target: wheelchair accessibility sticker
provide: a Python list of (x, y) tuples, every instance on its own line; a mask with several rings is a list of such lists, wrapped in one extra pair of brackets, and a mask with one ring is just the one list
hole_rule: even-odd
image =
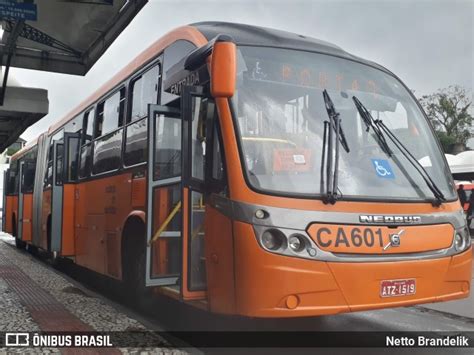
[(378, 177), (394, 179), (396, 177), (395, 176), (391, 167), (388, 161), (389, 160), (381, 159), (371, 159), (373, 165), (376, 173)]

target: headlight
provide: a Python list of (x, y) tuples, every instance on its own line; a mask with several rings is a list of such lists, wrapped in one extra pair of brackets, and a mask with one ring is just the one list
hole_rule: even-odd
[(274, 251), (280, 249), (284, 244), (286, 240), (286, 238), (284, 234), (280, 231), (276, 229), (270, 229), (265, 231), (262, 235), (261, 240), (262, 245), (267, 249)]
[(260, 245), (267, 251), (283, 255), (302, 257), (300, 258), (314, 259), (318, 253), (317, 248), (308, 236), (307, 236), (301, 231), (279, 228), (270, 228), (262, 226), (254, 226), (255, 232)]
[(290, 236), (288, 240), (288, 244), (291, 250), (298, 253), (304, 250), (306, 245), (306, 238), (303, 236), (299, 234), (294, 234)]
[(465, 239), (461, 234), (457, 233), (455, 235), (455, 246), (456, 250), (460, 251), (464, 249)]
[(455, 231), (454, 240), (454, 245), (455, 249), (459, 252), (466, 250), (470, 246), (471, 242), (470, 234), (468, 229), (469, 228), (465, 227)]

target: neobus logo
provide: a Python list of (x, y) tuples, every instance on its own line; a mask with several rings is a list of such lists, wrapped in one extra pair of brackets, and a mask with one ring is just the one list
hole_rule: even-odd
[(411, 216), (377, 215), (359, 215), (359, 219), (361, 223), (378, 223), (401, 224), (412, 224), (421, 223), (421, 217), (413, 215)]

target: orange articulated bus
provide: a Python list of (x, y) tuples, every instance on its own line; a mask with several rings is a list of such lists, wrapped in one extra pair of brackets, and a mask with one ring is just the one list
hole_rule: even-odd
[(17, 237), (17, 245), (43, 249), (58, 257), (66, 257), (84, 267), (124, 282), (128, 290), (142, 290), (151, 286), (155, 291), (217, 313), (261, 317), (290, 317), (318, 315), (419, 304), (467, 297), (470, 291), (472, 248), (466, 224), (444, 156), (422, 109), (410, 91), (394, 74), (381, 66), (352, 55), (331, 44), (291, 33), (237, 24), (206, 22), (178, 28), (160, 39), (77, 108), (14, 156), (6, 180), (6, 231)]

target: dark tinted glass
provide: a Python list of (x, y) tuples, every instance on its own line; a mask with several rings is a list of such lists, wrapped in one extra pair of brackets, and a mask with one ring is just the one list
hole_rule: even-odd
[[(187, 41), (181, 40), (175, 42), (164, 50), (163, 68), (162, 75), (162, 82), (165, 83), (166, 79), (171, 76), (173, 72), (169, 70), (177, 63), (181, 61), (186, 55), (196, 48), (193, 44)], [(170, 94), (164, 90), (164, 86), (161, 91), (161, 104), (163, 105), (177, 98), (178, 96)]]
[(69, 138), (68, 139), (68, 157), (67, 180), (70, 181), (74, 181), (77, 179), (78, 175), (79, 141), (79, 137), (71, 137)]
[(83, 137), (82, 144), (85, 144), (89, 142), (93, 139), (93, 127), (95, 111), (96, 110), (92, 109), (84, 115), (84, 124), (83, 129), (84, 133)]
[(80, 152), (79, 174), (79, 178), (84, 178), (89, 176), (91, 171), (91, 145), (89, 142), (89, 144), (82, 146)]
[(121, 129), (114, 132), (95, 141), (94, 146), (93, 168), (92, 170), (93, 174), (98, 174), (118, 169), (121, 164), (121, 156), (122, 134), (122, 129)]
[(63, 185), (63, 176), (64, 156), (64, 144), (57, 144), (56, 147), (56, 175), (55, 182), (57, 186)]
[(123, 119), (124, 110), (125, 94), (125, 88), (120, 90), (111, 96), (99, 105), (98, 114), (98, 119), (97, 132), (96, 137), (102, 136), (114, 130), (122, 125)]
[(138, 164), (145, 161), (146, 157), (147, 139), (147, 120), (148, 119), (144, 118), (139, 121), (133, 123), (126, 127), (126, 137), (124, 157), (124, 165), (127, 166)]
[(156, 136), (154, 159), (154, 180), (169, 178), (181, 175), (181, 120), (167, 117), (162, 115), (156, 119), (155, 130), (155, 138)]
[(147, 114), (148, 104), (156, 104), (157, 100), (158, 86), (159, 67), (155, 66), (154, 67), (145, 72), (142, 76), (133, 83), (132, 94), (131, 122), (146, 116)]

